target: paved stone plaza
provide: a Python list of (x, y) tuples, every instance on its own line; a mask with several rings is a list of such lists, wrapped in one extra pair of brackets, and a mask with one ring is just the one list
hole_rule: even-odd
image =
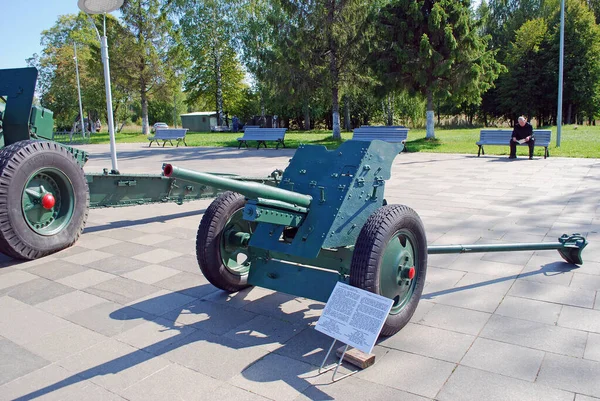
[[(490, 400), (590, 401), (600, 398), (600, 159), (539, 158), (530, 162), (524, 156), (513, 162), (504, 157), (411, 153), (397, 156), (386, 188), (387, 202), (408, 204), (423, 218), (429, 244), (440, 244), (556, 241), (562, 233), (580, 232), (591, 242), (583, 253), (584, 265), (579, 268), (564, 263), (556, 251), (439, 255), (429, 255), (427, 284), (413, 320), (397, 335), (378, 342), (376, 365), (331, 385), (331, 372), (319, 377), (316, 371), (331, 341), (313, 328), (324, 304), (258, 288), (229, 295), (210, 285), (200, 272), (195, 257), (195, 235), (201, 217), (210, 200), (181, 205), (167, 204), (90, 211), (87, 229), (74, 247), (37, 261), (22, 263), (0, 256), (0, 400), (211, 400)], [(119, 145), (119, 167), (122, 172), (159, 173), (163, 162), (205, 171), (267, 176), (273, 169), (285, 167), (293, 151), (268, 149), (149, 148), (141, 144)], [(81, 146), (93, 155), (85, 171), (100, 171), (111, 164), (107, 145)]]

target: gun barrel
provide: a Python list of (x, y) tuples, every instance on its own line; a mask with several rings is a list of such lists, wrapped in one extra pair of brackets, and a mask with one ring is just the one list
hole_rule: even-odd
[(166, 177), (172, 177), (186, 181), (208, 185), (221, 189), (229, 190), (240, 193), (248, 198), (254, 199), (261, 198), (266, 198), (280, 201), (304, 207), (309, 207), (312, 200), (312, 196), (298, 193), (279, 188), (252, 182), (244, 182), (207, 173), (198, 172), (191, 170), (177, 167), (170, 164), (165, 164), (163, 168), (163, 172)]

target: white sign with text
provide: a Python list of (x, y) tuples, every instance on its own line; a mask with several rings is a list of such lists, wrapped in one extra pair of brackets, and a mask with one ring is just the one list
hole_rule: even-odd
[(368, 354), (370, 354), (393, 304), (393, 300), (343, 283), (338, 281), (314, 329)]

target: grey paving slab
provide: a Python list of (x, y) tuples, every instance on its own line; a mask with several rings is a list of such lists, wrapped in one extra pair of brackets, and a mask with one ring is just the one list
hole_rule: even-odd
[[(181, 400), (199, 400), (213, 399), (212, 395), (217, 388), (223, 384), (223, 382), (181, 366), (175, 364), (171, 364), (129, 387), (120, 393), (127, 399), (134, 401), (151, 401), (153, 400), (160, 401), (172, 399)], [(164, 385), (168, 382), (168, 386)]]
[(571, 281), (570, 286), (576, 288), (587, 289), (595, 291), (600, 291), (600, 276), (596, 275), (584, 274), (583, 271), (580, 273), (578, 272), (574, 274), (573, 280)]
[[(7, 383), (24, 375), (49, 364), (50, 362), (28, 351), (17, 344), (7, 339), (0, 337), (0, 355), (2, 355), (2, 361), (0, 364), (0, 385)], [(2, 392), (2, 387), (0, 387), (0, 395)]]
[(457, 363), (461, 360), (475, 339), (474, 336), (422, 325), (409, 323), (398, 334), (383, 340), (378, 343), (381, 346), (447, 361)]
[(141, 236), (130, 239), (129, 242), (131, 242), (144, 245), (153, 246), (159, 243), (165, 242), (171, 238), (167, 235), (157, 234), (146, 234)]
[(542, 256), (534, 255), (527, 264), (519, 276), (519, 280), (525, 280), (538, 282), (547, 284), (551, 284), (569, 286), (573, 278), (574, 273), (572, 272), (579, 270), (576, 266), (557, 260), (555, 252), (547, 252)]
[(519, 400), (520, 401), (572, 401), (574, 397), (574, 393), (557, 389), (536, 383), (533, 383), (463, 366), (459, 366), (442, 389), (436, 398), (442, 401), (478, 401), (482, 400), (491, 401)]
[(559, 304), (578, 306), (586, 308), (592, 308), (594, 303), (595, 296), (595, 292), (591, 290), (577, 289), (568, 288), (560, 285), (545, 284), (541, 283), (517, 280), (509, 292), (509, 295), (542, 301), (553, 302)]
[(243, 309), (258, 314), (264, 314), (282, 320), (297, 324), (309, 324), (317, 321), (324, 306), (324, 303), (303, 298), (296, 298), (287, 294), (275, 292), (254, 301)]
[(0, 296), (0, 311), (12, 311), (12, 312), (16, 311), (20, 309), (25, 309), (29, 307), (30, 306), (22, 302), (12, 298), (8, 296)]
[(109, 337), (113, 336), (128, 330), (146, 321), (150, 321), (155, 320), (156, 316), (148, 314), (137, 309), (110, 302), (106, 302), (84, 310), (79, 311), (65, 317), (72, 322)]
[[(138, 255), (152, 251), (156, 247), (128, 242), (122, 242), (117, 244), (108, 246), (104, 248), (99, 249), (103, 252), (108, 253), (122, 257), (130, 258)], [(122, 230), (124, 233), (123, 237), (130, 237), (133, 232), (140, 236), (145, 234), (133, 230), (129, 230), (125, 228), (113, 231), (115, 235)], [(129, 238), (124, 238), (121, 240), (125, 241)], [(113, 234), (111, 229), (111, 236)], [(134, 236), (131, 238), (135, 238), (135, 234)]]
[(18, 285), (13, 286), (5, 290), (3, 295), (7, 295), (13, 298), (30, 305), (34, 305), (74, 291), (74, 289), (44, 278), (38, 278)]
[(50, 313), (56, 316), (64, 317), (77, 311), (89, 308), (98, 304), (106, 302), (106, 300), (102, 298), (80, 291), (75, 291), (59, 296), (50, 300), (35, 305), (40, 309)]
[(127, 305), (153, 315), (160, 316), (174, 310), (181, 311), (184, 305), (190, 304), (191, 302), (196, 301), (196, 298), (179, 293), (174, 293), (164, 290), (159, 290), (147, 296), (146, 296), (131, 302)]
[(201, 273), (198, 264), (196, 256), (187, 254), (171, 259), (161, 262), (161, 265), (181, 271), (184, 271), (197, 274)]
[(536, 322), (552, 325), (556, 324), (563, 305), (548, 302), (538, 301), (530, 299), (510, 296), (506, 296), (498, 308), (495, 313), (498, 315), (533, 321)]
[(538, 377), (537, 382), (560, 389), (594, 397), (600, 397), (600, 366), (600, 362), (552, 354), (547, 354), (542, 364)]
[(87, 269), (79, 265), (75, 264), (62, 260), (54, 260), (42, 265), (38, 265), (27, 269), (27, 272), (42, 277), (52, 280), (56, 280), (73, 275), (79, 273), (83, 272)]
[(497, 315), (493, 315), (488, 322), (480, 334), (480, 337), (531, 348), (576, 357), (582, 357), (584, 352), (587, 339), (587, 333), (577, 330), (569, 329), (540, 323), (527, 320), (517, 319)]
[[(433, 267), (428, 264), (428, 267), (426, 275), (426, 283), (422, 297), (426, 299), (433, 293), (446, 290), (455, 286), (456, 283), (465, 276), (466, 272), (458, 270), (454, 270), (446, 268), (441, 268)], [(430, 255), (434, 257), (438, 255)]]
[(426, 294), (424, 298), (437, 303), (490, 313), (494, 312), (503, 299), (504, 294), (495, 292), (490, 292), (483, 286), (473, 286), (458, 286), (448, 289)]
[(588, 340), (585, 351), (584, 358), (600, 362), (600, 334), (589, 333)]
[[(357, 377), (362, 379), (381, 384), (422, 396), (430, 398), (434, 398), (455, 369), (456, 364), (395, 350), (391, 350), (383, 357), (376, 364), (365, 370), (357, 373)], [(404, 380), (396, 380), (401, 376)]]
[(430, 399), (403, 391), (351, 376), (337, 382), (313, 385), (306, 389), (302, 394), (295, 398), (295, 401), (316, 400), (352, 400), (387, 401), (391, 400), (414, 401), (425, 401)]
[(113, 337), (120, 341), (142, 350), (158, 355), (164, 350), (168, 348), (171, 344), (182, 340), (189, 335), (196, 331), (195, 327), (183, 325), (161, 318), (155, 320), (145, 322)]
[(501, 260), (484, 260), (482, 254), (470, 254), (466, 255), (462, 255), (453, 263), (449, 266), (450, 269), (461, 270), (461, 271), (498, 276), (504, 278), (508, 277), (513, 278), (521, 272), (523, 268), (522, 264), (515, 265), (517, 264), (506, 263)]
[(200, 274), (196, 274), (185, 272), (180, 272), (180, 273), (154, 283), (153, 284), (154, 286), (182, 293), (193, 297), (200, 298), (204, 297), (216, 291), (223, 292), (209, 283), (207, 279)]
[(63, 260), (76, 264), (85, 266), (96, 262), (102, 259), (109, 258), (112, 254), (96, 250), (88, 250), (83, 252), (82, 252), (72, 256), (64, 258)]
[(248, 346), (233, 340), (206, 332), (201, 329), (179, 341), (169, 345), (159, 352), (162, 357), (216, 379), (226, 381), (239, 374), (246, 368), (270, 353), (262, 347)]
[(113, 392), (120, 392), (171, 364), (165, 359), (135, 348), (117, 341), (109, 339), (62, 360), (57, 363), (82, 380), (89, 380)]
[(116, 277), (115, 275), (101, 271), (92, 268), (88, 268), (88, 269), (81, 273), (76, 274), (57, 280), (58, 283), (74, 288), (78, 289), (82, 289), (93, 286), (102, 282), (107, 281)]
[(579, 394), (576, 394), (575, 397), (575, 401), (596, 401), (600, 399), (600, 398), (592, 397), (587, 396)]
[(600, 311), (582, 308), (577, 308), (564, 305), (558, 321), (559, 326), (577, 329), (596, 333), (600, 333)]
[(145, 284), (141, 282), (120, 277), (115, 277), (115, 278), (85, 289), (86, 292), (111, 301), (123, 304), (127, 304), (152, 294), (157, 293), (160, 289), (151, 285)]
[(257, 314), (248, 311), (237, 309), (203, 300), (197, 300), (163, 315), (162, 318), (181, 325), (189, 325), (213, 334), (222, 335), (244, 323), (253, 319)]
[(30, 306), (27, 307), (14, 309), (0, 309), (0, 335), (20, 345), (37, 340), (48, 334), (67, 326), (70, 322)]
[(273, 351), (284, 346), (287, 341), (304, 330), (305, 326), (301, 325), (294, 325), (288, 322), (265, 316), (259, 315), (252, 319), (237, 326), (225, 334), (225, 336), (241, 343), (251, 346), (260, 346), (265, 348), (270, 351)]
[(173, 269), (159, 265), (149, 265), (127, 273), (122, 274), (123, 277), (134, 280), (142, 282), (148, 284), (153, 284), (157, 282), (165, 279), (180, 273), (180, 270)]
[(26, 271), (17, 270), (13, 270), (7, 273), (2, 274), (0, 282), (0, 294), (9, 292), (5, 290), (5, 289), (34, 280), (39, 277)]
[(105, 247), (109, 247), (113, 245), (118, 244), (120, 241), (116, 239), (107, 237), (103, 237), (92, 235), (88, 233), (84, 233), (77, 242), (77, 246), (82, 247), (88, 249), (100, 249)]
[(478, 338), (461, 361), (461, 365), (467, 366), (519, 379), (534, 382), (545, 354), (545, 352), (528, 348), (486, 339), (482, 338)]
[(111, 255), (100, 260), (89, 263), (88, 266), (97, 270), (115, 275), (123, 275), (149, 265), (150, 263), (123, 256), (113, 256)]
[(260, 287), (250, 287), (234, 293), (230, 293), (220, 290), (216, 290), (205, 296), (202, 299), (234, 308), (244, 308), (253, 302), (268, 295), (275, 293), (274, 291)]
[[(430, 303), (431, 307), (422, 317), (417, 319), (413, 316), (412, 322), (452, 331), (473, 335), (478, 335), (490, 318), (491, 314), (447, 305)], [(422, 300), (419, 305), (425, 304)]]
[(132, 258), (151, 263), (156, 263), (160, 264), (169, 260), (181, 256), (181, 253), (173, 251), (161, 249), (153, 249), (153, 250), (143, 253), (137, 255)]

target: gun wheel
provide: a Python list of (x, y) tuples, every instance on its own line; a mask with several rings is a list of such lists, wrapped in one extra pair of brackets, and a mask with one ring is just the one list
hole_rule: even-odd
[(89, 197), (87, 182), (83, 171), (71, 154), (65, 148), (54, 142), (29, 140), (19, 142), (6, 147), (0, 153), (0, 252), (18, 259), (35, 259), (71, 246), (79, 237), (83, 230), (88, 215)]
[(222, 194), (213, 201), (203, 216), (198, 229), (196, 244), (196, 255), (201, 270), (210, 283), (216, 287), (229, 292), (235, 292), (248, 287), (248, 276), (250, 268), (250, 264), (247, 243), (257, 224), (243, 220), (243, 210), (245, 203), (244, 195), (229, 191)]
[(422, 222), (416, 212), (407, 206), (399, 205), (387, 205), (380, 208), (368, 218), (358, 237), (352, 259), (350, 277), (350, 284), (357, 287), (386, 297), (393, 300), (393, 305), (381, 332), (382, 336), (391, 336), (403, 328), (409, 321), (417, 307), (425, 283), (427, 263), (427, 246), (425, 232)]

